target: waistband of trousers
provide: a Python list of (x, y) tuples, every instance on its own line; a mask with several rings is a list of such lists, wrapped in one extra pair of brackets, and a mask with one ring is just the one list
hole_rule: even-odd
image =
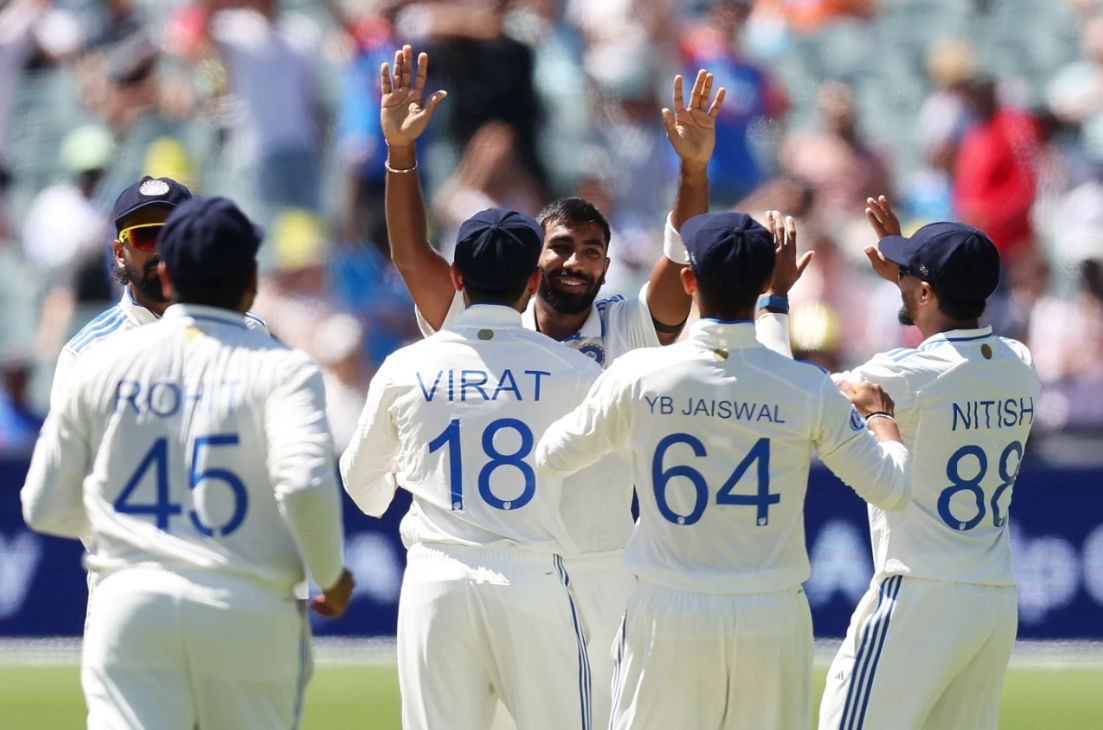
[(415, 543), (409, 547), (407, 556), (408, 562), (440, 560), (455, 560), (465, 563), (476, 563), (489, 561), (528, 565), (546, 566), (552, 564), (557, 554), (516, 547), (494, 547), (459, 545), (448, 543)]

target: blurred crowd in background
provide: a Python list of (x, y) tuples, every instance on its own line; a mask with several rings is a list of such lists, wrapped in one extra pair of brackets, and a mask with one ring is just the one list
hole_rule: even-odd
[(876, 241), (863, 216), (866, 197), (888, 195), (909, 232), (929, 221), (960, 219), (987, 230), (1003, 254), (1003, 283), (985, 318), (1001, 334), (1028, 342), (1045, 385), (1035, 430), (1051, 457), (1066, 461), (1103, 459), (1103, 39), (1101, 0), (228, 0), (7, 0), (0, 19), (0, 453), (27, 451), (38, 433), (55, 358), (69, 336), (119, 296), (107, 256), (111, 205), (119, 191), (145, 174), (176, 178), (198, 194), (231, 196), (268, 230), (256, 310), (283, 342), (311, 353), (326, 369), (331, 421), (340, 449), (352, 434), (373, 371), (391, 351), (418, 336), (412, 304), (389, 258), (383, 207), (385, 149), (379, 127), (379, 67), (404, 42), (432, 57), (428, 86), (450, 91), (422, 142), (420, 169), (435, 243), (447, 254), (460, 221), (494, 205), (535, 213), (552, 198), (578, 194), (598, 204), (612, 222), (611, 267), (604, 294), (635, 295), (662, 250), (662, 226), (673, 199), (678, 161), (665, 137), (660, 110), (670, 104), (672, 77), (706, 68), (727, 91), (710, 172), (712, 209), (735, 207), (757, 216), (775, 208), (798, 218), (801, 246), (818, 251), (813, 265), (792, 294), (792, 337), (798, 356), (838, 370), (882, 350), (918, 343), (919, 333), (898, 324), (899, 290), (871, 274), (862, 249)]

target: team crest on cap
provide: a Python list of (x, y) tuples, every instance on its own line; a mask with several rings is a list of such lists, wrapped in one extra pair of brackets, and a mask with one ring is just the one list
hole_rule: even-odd
[(151, 179), (142, 183), (139, 188), (139, 193), (144, 196), (151, 197), (158, 197), (166, 195), (170, 192), (170, 187), (166, 181), (159, 179)]

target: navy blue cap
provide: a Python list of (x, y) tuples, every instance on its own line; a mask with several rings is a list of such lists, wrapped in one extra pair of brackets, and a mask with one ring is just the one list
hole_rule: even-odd
[(187, 200), (192, 199), (192, 194), (186, 186), (169, 178), (154, 178), (146, 175), (138, 182), (125, 189), (116, 200), (113, 212), (115, 226), (117, 231), (121, 230), (120, 225), (123, 219), (141, 210), (151, 207), (159, 207), (170, 210)]
[(524, 284), (537, 268), (543, 244), (543, 230), (536, 220), (525, 214), (515, 211), (495, 208), (479, 212), (461, 225), (454, 254), (454, 262), (464, 281), (483, 289), (510, 289)]
[(748, 287), (759, 291), (772, 274), (776, 263), (776, 249), (773, 236), (770, 231), (746, 214), (733, 212), (697, 215), (685, 223), (680, 232), (688, 254), (690, 267), (699, 281), (704, 281), (736, 291), (745, 291)]
[(886, 236), (880, 240), (879, 249), (886, 259), (900, 266), (903, 273), (914, 276), (928, 282), (942, 295), (961, 302), (978, 303), (984, 301), (996, 291), (1000, 277), (1000, 257), (997, 247), (984, 232), (962, 223), (950, 222), (938, 222), (921, 227), (912, 237)]
[(200, 283), (218, 280), (245, 273), (254, 265), (257, 251), (263, 239), (263, 231), (249, 220), (231, 200), (217, 198), (193, 198), (177, 206), (168, 217), (158, 236), (157, 250), (173, 281)]

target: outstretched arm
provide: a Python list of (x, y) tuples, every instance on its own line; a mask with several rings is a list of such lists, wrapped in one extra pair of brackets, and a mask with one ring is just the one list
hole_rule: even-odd
[(668, 138), (681, 160), (677, 192), (670, 217), (667, 222), (665, 253), (653, 268), (648, 288), (647, 301), (660, 343), (666, 345), (675, 341), (690, 312), (691, 299), (682, 286), (680, 272), (685, 266), (684, 249), (677, 233), (689, 218), (708, 212), (708, 189), (707, 166), (715, 145), (716, 119), (722, 106), (726, 91), (721, 87), (709, 107), (714, 77), (701, 69), (692, 88), (688, 108), (684, 101), (682, 76), (676, 76), (674, 82), (674, 111), (662, 109)]
[(437, 91), (422, 105), (428, 66), (428, 54), (419, 54), (415, 76), (412, 47), (407, 45), (395, 53), (393, 73), (388, 63), (382, 65), (381, 127), (388, 147), (385, 205), (386, 220), (392, 260), (406, 284), (415, 303), (425, 320), (436, 330), (442, 326), (455, 294), (447, 260), (429, 244), (425, 206), (418, 175), (415, 142), (428, 126), (435, 109), (448, 93)]

